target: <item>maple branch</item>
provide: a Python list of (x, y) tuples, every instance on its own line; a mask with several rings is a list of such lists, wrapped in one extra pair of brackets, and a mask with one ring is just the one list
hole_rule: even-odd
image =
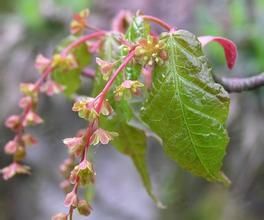
[(72, 49), (83, 43), (85, 43), (85, 42), (94, 38), (98, 38), (104, 36), (105, 36), (106, 32), (104, 31), (97, 31), (99, 32), (95, 32), (81, 37), (75, 41), (73, 42), (64, 49), (61, 53), (62, 56), (66, 56)]
[(173, 29), (173, 27), (162, 20), (156, 17), (148, 15), (142, 15), (141, 17), (145, 20), (151, 21), (159, 25), (169, 31)]
[(227, 92), (228, 91), (230, 93), (236, 93), (245, 91), (250, 90), (256, 89), (262, 86), (264, 86), (264, 72), (257, 75), (249, 77), (239, 78), (234, 78), (220, 77), (215, 75), (213, 76), (215, 81), (223, 86)]

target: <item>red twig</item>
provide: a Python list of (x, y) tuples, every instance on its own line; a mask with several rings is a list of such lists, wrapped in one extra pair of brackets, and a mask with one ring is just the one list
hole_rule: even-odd
[(173, 27), (162, 20), (156, 17), (148, 15), (142, 15), (141, 17), (145, 20), (151, 21), (159, 25), (169, 31), (173, 29)]
[(87, 35), (86, 35), (78, 39), (69, 45), (63, 50), (61, 54), (62, 56), (66, 56), (70, 51), (71, 50), (77, 46), (89, 40), (94, 38), (98, 38), (104, 36), (105, 36), (106, 32), (104, 31), (100, 31)]
[[(104, 88), (99, 95), (101, 100), (105, 100), (104, 99), (106, 95), (113, 83), (117, 76), (118, 76), (119, 72), (121, 72), (126, 66), (133, 58), (135, 54), (135, 48), (133, 48), (126, 57), (125, 57), (123, 62), (116, 70), (112, 75), (108, 82), (107, 83)], [(100, 111), (100, 106), (101, 105), (98, 105), (99, 107), (98, 107)], [(99, 110), (97, 109), (96, 109), (97, 111)]]

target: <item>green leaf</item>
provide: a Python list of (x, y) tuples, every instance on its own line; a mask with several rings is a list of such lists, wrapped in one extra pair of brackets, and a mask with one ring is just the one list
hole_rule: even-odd
[(145, 38), (149, 35), (150, 31), (150, 27), (149, 23), (148, 23), (140, 16), (135, 16), (132, 21), (128, 28), (128, 29), (125, 36), (127, 40), (134, 42), (135, 42), (142, 38)]
[(153, 82), (153, 88), (144, 104), (142, 108), (141, 117), (158, 136), (163, 140), (165, 153), (169, 156), (185, 169), (196, 175), (203, 177), (210, 181), (217, 181), (228, 185), (228, 180), (220, 170), (225, 153), (225, 150), (229, 139), (224, 124), (227, 119), (229, 108), (229, 98), (228, 94), (221, 85), (214, 83), (212, 76), (212, 70), (202, 52), (200, 43), (194, 35), (189, 32), (183, 30), (179, 30), (173, 33), (167, 33), (160, 39), (164, 42), (168, 55), (168, 59), (164, 65), (155, 68)]
[(53, 80), (60, 84), (60, 85), (64, 86), (64, 93), (66, 96), (70, 96), (71, 95), (79, 89), (81, 83), (80, 74), (80, 70), (78, 69), (76, 70), (72, 70), (65, 72), (66, 71), (57, 70), (53, 71), (52, 76)]
[(155, 196), (152, 191), (152, 185), (148, 170), (148, 167), (146, 162), (147, 144), (147, 139), (144, 131), (129, 124), (129, 121), (126, 119), (133, 117), (132, 111), (127, 101), (123, 99), (116, 103), (114, 107), (115, 115), (111, 118), (103, 118), (100, 122), (103, 128), (112, 131), (118, 132), (119, 136), (114, 139), (111, 143), (119, 152), (129, 156), (132, 160), (139, 174), (147, 192), (153, 200), (159, 207), (163, 207), (162, 203)]
[[(52, 79), (61, 85), (65, 87), (64, 91), (65, 95), (69, 96), (76, 92), (79, 88), (81, 84), (81, 80), (80, 77), (83, 69), (91, 63), (91, 55), (88, 50), (87, 46), (83, 43), (78, 46), (78, 47), (74, 48), (71, 52), (73, 54), (78, 66), (76, 69), (64, 71), (66, 70), (62, 68), (62, 69), (58, 68), (53, 71), (52, 75)], [(77, 38), (73, 36), (69, 36), (63, 40), (55, 50), (54, 53), (59, 53), (72, 42), (77, 39)]]

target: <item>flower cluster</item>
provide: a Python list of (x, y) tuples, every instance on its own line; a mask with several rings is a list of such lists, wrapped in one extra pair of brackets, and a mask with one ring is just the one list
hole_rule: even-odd
[[(113, 111), (112, 107), (111, 106), (108, 101), (109, 100), (94, 99), (96, 98), (86, 97), (81, 97), (77, 99), (77, 100), (74, 104), (71, 111), (78, 112), (79, 117), (87, 120), (90, 121), (97, 118), (100, 114), (107, 116), (111, 114)], [(99, 111), (96, 109), (100, 109)]]
[[(92, 209), (90, 205), (87, 201), (79, 199), (77, 191), (79, 186), (86, 186), (94, 183), (96, 174), (92, 162), (87, 159), (87, 153), (89, 146), (99, 144), (108, 144), (112, 139), (118, 135), (116, 132), (107, 131), (99, 127), (99, 118), (101, 115), (108, 116), (114, 111), (107, 100), (99, 96), (95, 98), (87, 97), (82, 97), (78, 98), (73, 105), (72, 109), (74, 112), (78, 112), (79, 116), (84, 119), (90, 121), (87, 129), (78, 132), (75, 137), (63, 139), (63, 143), (68, 147), (69, 156), (60, 167), (61, 174), (64, 176), (65, 180), (61, 182), (61, 188), (67, 193), (65, 198), (64, 205), (70, 209), (69, 215), (71, 215), (72, 210), (77, 209), (80, 214), (85, 216), (89, 215)], [(60, 216), (69, 216), (64, 214), (60, 213), (53, 217), (53, 219), (59, 219)], [(79, 158), (79, 163), (74, 162)]]
[(53, 55), (52, 63), (52, 67), (54, 68), (58, 68), (59, 67), (64, 70), (68, 70), (75, 69), (78, 65), (73, 55), (71, 54), (69, 54), (66, 56), (60, 54), (57, 54)]
[(77, 14), (76, 13), (73, 17), (73, 19), (70, 24), (70, 30), (71, 34), (78, 35), (83, 33), (88, 26), (88, 22), (87, 18), (89, 17), (90, 13), (89, 9), (84, 9), (86, 10), (83, 10)]
[(164, 50), (164, 45), (157, 37), (149, 36), (148, 35), (147, 39), (140, 39), (138, 43), (138, 47), (136, 49), (136, 54), (135, 58), (137, 62), (144, 66), (148, 65), (149, 66), (153, 66), (155, 63), (160, 65), (164, 63), (164, 62), (167, 58), (167, 54), (165, 48)]
[(35, 83), (20, 83), (20, 90), (23, 95), (19, 102), (19, 106), (22, 110), (22, 113), (19, 115), (12, 115), (7, 118), (5, 122), (5, 126), (13, 131), (15, 135), (13, 139), (7, 142), (4, 148), (5, 153), (13, 157), (13, 161), (10, 166), (5, 167), (0, 171), (3, 176), (3, 180), (7, 180), (17, 174), (29, 174), (31, 169), (27, 166), (22, 165), (22, 160), (24, 160), (26, 156), (27, 152), (27, 148), (32, 145), (37, 143), (37, 139), (30, 134), (25, 133), (25, 129), (30, 126), (34, 126), (43, 123), (43, 120), (36, 112), (39, 99), (39, 94), (40, 92), (50, 96), (57, 94), (63, 91), (64, 88), (60, 85), (52, 80), (49, 76), (53, 68), (64, 66), (69, 64), (68, 58), (60, 60), (61, 59), (55, 57), (51, 60), (47, 58), (42, 55), (38, 55), (35, 62), (35, 66), (37, 70), (41, 73), (41, 78)]
[(117, 99), (118, 99), (125, 94), (126, 96), (126, 98), (130, 98), (132, 94), (133, 95), (140, 95), (140, 88), (144, 87), (144, 84), (136, 80), (125, 80), (116, 88), (114, 92)]
[(7, 118), (5, 122), (5, 126), (10, 129), (15, 133), (15, 137), (11, 140), (7, 142), (4, 148), (5, 153), (13, 156), (13, 162), (8, 166), (2, 169), (1, 172), (3, 175), (3, 179), (7, 180), (11, 178), (17, 174), (30, 174), (30, 168), (21, 164), (22, 160), (26, 157), (26, 151), (27, 147), (37, 142), (35, 138), (30, 134), (24, 132), (25, 128), (29, 126), (40, 124), (44, 121), (36, 112), (36, 107), (38, 100), (38, 94), (35, 88), (36, 88), (34, 84), (30, 84), (22, 83), (20, 87), (21, 91), (24, 95), (19, 102), (19, 106), (23, 111), (21, 115), (12, 115)]
[(110, 76), (112, 73), (113, 69), (115, 65), (115, 63), (113, 63), (103, 60), (98, 57), (96, 58), (96, 62), (99, 67), (99, 69), (102, 75), (103, 75), (103, 79), (106, 80), (108, 80)]

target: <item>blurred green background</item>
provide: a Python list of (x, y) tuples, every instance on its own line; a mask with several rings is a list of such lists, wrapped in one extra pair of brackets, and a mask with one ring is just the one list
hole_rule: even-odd
[[(91, 13), (90, 21), (96, 26), (108, 29), (112, 17), (121, 9), (127, 9), (133, 12), (140, 9), (147, 14), (156, 16), (179, 28), (186, 29), (198, 35), (220, 35), (232, 39), (238, 46), (239, 55), (236, 67), (231, 71), (226, 68), (223, 51), (217, 44), (210, 44), (205, 51), (217, 74), (231, 76), (248, 76), (264, 71), (264, 0), (256, 0), (126, 0), (120, 1), (112, 0), (0, 0), (0, 112), (0, 167), (6, 166), (11, 158), (4, 155), (2, 147), (13, 134), (3, 127), (3, 122), (7, 115), (18, 112), (17, 102), (19, 98), (19, 81), (34, 81), (39, 76), (33, 68), (35, 56), (39, 53), (49, 56), (56, 45), (69, 32), (68, 25), (73, 13), (89, 6)], [(99, 147), (94, 150), (97, 175), (96, 192), (93, 204), (94, 211), (89, 219), (97, 220), (264, 220), (264, 102), (264, 89), (231, 95), (232, 101), (228, 125), (230, 137), (230, 142), (223, 169), (233, 182), (231, 188), (227, 189), (219, 185), (208, 183), (201, 179), (193, 176), (179, 168), (163, 154), (161, 147), (155, 140), (149, 139), (149, 163), (155, 190), (167, 207), (164, 211), (157, 209), (145, 192), (129, 159), (119, 154), (110, 147)], [(66, 155), (66, 150), (61, 142), (63, 138), (72, 136), (77, 129), (86, 125), (71, 112), (71, 104), (63, 97), (48, 98), (43, 96), (39, 111), (46, 121), (45, 125), (35, 128), (32, 132), (41, 139), (39, 144), (30, 150), (27, 161), (33, 168), (33, 175), (29, 177), (25, 176), (18, 177), (8, 182), (0, 181), (0, 220), (47, 220), (54, 213), (65, 210), (63, 206), (63, 195), (58, 186), (60, 179), (57, 167)], [(75, 219), (84, 219), (77, 215)]]

